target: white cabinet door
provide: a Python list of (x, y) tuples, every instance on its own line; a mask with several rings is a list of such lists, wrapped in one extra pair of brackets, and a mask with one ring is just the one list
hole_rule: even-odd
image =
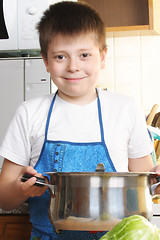
[[(0, 117), (0, 145), (5, 134), (7, 128), (14, 114), (16, 109), (20, 103), (24, 100), (24, 68), (23, 70), (24, 61), (22, 60), (0, 60)], [(2, 162), (3, 160), (1, 156), (0, 158), (0, 167), (1, 169)]]
[(41, 96), (46, 95), (50, 93), (50, 75), (47, 71), (42, 59), (26, 59), (25, 62), (25, 100), (31, 99), (32, 98)]

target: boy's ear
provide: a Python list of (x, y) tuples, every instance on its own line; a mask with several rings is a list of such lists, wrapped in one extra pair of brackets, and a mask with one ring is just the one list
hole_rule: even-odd
[(105, 63), (107, 51), (107, 47), (106, 49), (102, 50), (100, 54), (101, 54), (101, 68), (102, 70), (105, 66)]
[(42, 58), (44, 63), (46, 67), (46, 70), (49, 74), (48, 61), (46, 57), (46, 55), (45, 57), (43, 53), (42, 55)]

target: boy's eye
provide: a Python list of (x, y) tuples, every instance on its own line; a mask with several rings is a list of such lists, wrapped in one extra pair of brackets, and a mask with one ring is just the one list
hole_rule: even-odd
[(87, 58), (85, 57), (91, 56), (87, 53), (85, 53), (81, 54), (82, 59), (83, 58)]
[(54, 57), (57, 58), (55, 59), (61, 60), (65, 59), (65, 56), (63, 55), (58, 55)]

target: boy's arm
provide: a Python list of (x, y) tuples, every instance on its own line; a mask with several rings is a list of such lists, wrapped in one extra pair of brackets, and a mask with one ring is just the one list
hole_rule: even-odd
[(131, 159), (130, 157), (128, 160), (128, 168), (130, 172), (150, 172), (153, 167), (154, 167), (152, 159), (150, 155), (145, 156), (140, 158)]
[(23, 183), (21, 180), (22, 174), (27, 173), (41, 177), (42, 177), (42, 174), (38, 174), (35, 169), (34, 169), (30, 166), (26, 167), (16, 164), (6, 159), (4, 159), (4, 161), (0, 175), (0, 208), (7, 210), (9, 210), (17, 207), (27, 200), (30, 196), (34, 197), (35, 196), (40, 196), (46, 191), (47, 187), (43, 187), (41, 188), (34, 186), (33, 186), (36, 180), (36, 178), (34, 177), (29, 179), (27, 182)]

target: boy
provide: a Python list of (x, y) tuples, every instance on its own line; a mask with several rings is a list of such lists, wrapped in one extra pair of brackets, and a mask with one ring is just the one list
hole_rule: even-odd
[[(105, 58), (107, 50), (105, 39), (105, 32), (104, 25), (100, 18), (94, 10), (85, 4), (74, 2), (61, 2), (50, 7), (44, 14), (38, 26), (42, 56), (47, 69), (58, 89), (57, 93), (24, 102), (18, 109), (9, 127), (0, 149), (0, 154), (5, 158), (2, 169), (0, 179), (0, 207), (7, 209), (15, 208), (28, 199), (30, 208), (31, 221), (33, 226), (31, 239), (63, 239), (68, 240), (77, 239), (94, 239), (94, 236), (88, 232), (64, 231), (58, 233), (52, 226), (48, 218), (49, 194), (46, 187), (41, 188), (33, 186), (37, 178), (33, 177), (23, 184), (20, 179), (25, 172), (33, 175), (43, 177), (42, 173), (57, 171), (59, 172), (94, 171), (98, 163), (104, 163), (106, 172), (124, 171), (149, 171), (154, 167), (150, 155), (152, 151), (144, 119), (137, 109), (133, 100), (129, 97), (111, 93), (96, 88), (97, 83), (100, 70), (105, 67)], [(97, 233), (96, 237), (98, 239), (105, 233)]]

